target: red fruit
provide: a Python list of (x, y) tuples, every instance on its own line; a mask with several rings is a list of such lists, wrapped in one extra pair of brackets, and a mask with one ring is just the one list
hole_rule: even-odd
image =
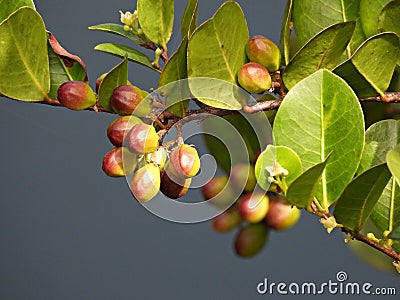
[(136, 166), (136, 156), (131, 153), (125, 148), (119, 147), (114, 148), (104, 156), (102, 167), (102, 169), (106, 175), (113, 177), (120, 177), (128, 175), (132, 173)]
[(150, 113), (152, 109), (150, 99), (146, 97), (147, 93), (134, 86), (130, 85), (123, 85), (118, 87), (114, 90), (110, 100), (110, 104), (113, 110), (120, 115), (129, 115), (133, 114), (137, 116), (142, 117), (146, 116)]
[(255, 175), (254, 166), (249, 164), (239, 164), (235, 165), (231, 168), (230, 177), (232, 183), (232, 187), (237, 191), (241, 192), (244, 190), (245, 192), (249, 192), (253, 191), (257, 182)]
[(250, 223), (255, 223), (259, 222), (264, 219), (268, 211), (269, 207), (269, 200), (267, 195), (262, 193), (250, 193), (244, 195), (239, 198), (238, 203), (238, 210), (240, 215), (242, 219)]
[(133, 126), (137, 124), (141, 124), (142, 122), (139, 118), (132, 116), (124, 116), (116, 119), (111, 123), (110, 124), (107, 129), (107, 135), (110, 141), (113, 145), (117, 147), (121, 147), (125, 136)]
[(280, 51), (276, 44), (275, 44), (269, 39), (260, 35), (258, 35), (251, 38), (248, 42), (246, 46), (246, 53), (251, 62), (256, 62), (266, 67), (269, 72), (273, 72), (279, 69), (281, 57)]
[(271, 88), (272, 84), (271, 78), (269, 72), (265, 67), (260, 64), (254, 62), (250, 62), (242, 66), (238, 74), (238, 81), (241, 87), (250, 93), (254, 94), (255, 93), (261, 93)]
[(93, 91), (87, 83), (80, 81), (69, 81), (62, 84), (58, 89), (57, 94), (57, 98), (61, 105), (73, 110), (81, 110), (86, 109), (96, 104), (96, 97)]
[(156, 196), (159, 191), (160, 187), (160, 171), (158, 167), (151, 163), (145, 165), (145, 166), (136, 171), (131, 181), (130, 186), (131, 191), (133, 195), (138, 201), (142, 202), (146, 202), (150, 200)]
[(178, 178), (171, 179), (168, 175), (167, 172), (163, 172), (162, 176), (161, 177), (161, 182), (160, 189), (163, 194), (168, 197), (172, 199), (176, 199), (180, 198), (186, 194), (190, 186), (192, 178), (185, 179), (183, 178), (176, 179)]
[(215, 231), (220, 232), (227, 232), (238, 226), (241, 222), (241, 218), (239, 214), (236, 206), (232, 206), (227, 210), (213, 219), (212, 222), (212, 226)]
[(173, 176), (180, 178), (187, 178), (194, 177), (198, 172), (200, 168), (200, 159), (196, 149), (190, 145), (182, 144), (177, 147), (171, 151), (169, 160), (167, 168), (169, 172), (172, 172)]
[(289, 204), (285, 202), (285, 197), (278, 197), (274, 196), (269, 198), (271, 199), (268, 212), (265, 218), (267, 225), (271, 228), (277, 230), (284, 230), (289, 228), (295, 225), (298, 221), (302, 212), (297, 208), (293, 207)]
[(145, 124), (137, 124), (132, 127), (128, 134), (126, 136), (124, 140), (124, 144), (132, 153), (139, 154), (146, 154), (154, 152), (157, 149), (159, 141), (159, 137), (155, 130), (153, 126)]
[(235, 251), (239, 256), (244, 257), (251, 257), (255, 255), (260, 252), (263, 248), (267, 240), (268, 231), (264, 223), (259, 223), (257, 224), (249, 224), (245, 227), (241, 229), (238, 233), (235, 238), (234, 245)]
[(212, 199), (211, 203), (219, 207), (223, 207), (235, 201), (235, 195), (230, 185), (228, 185), (228, 176), (219, 176), (213, 178), (203, 186), (202, 186), (201, 190), (203, 195), (206, 200)]

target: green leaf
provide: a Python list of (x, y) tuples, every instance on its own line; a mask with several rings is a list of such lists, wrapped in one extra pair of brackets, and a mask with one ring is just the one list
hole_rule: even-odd
[(320, 69), (324, 68), (332, 70), (336, 65), (350, 40), (355, 28), (355, 24), (354, 20), (349, 22), (341, 23), (330, 26), (319, 33), (303, 46), (299, 51), (292, 59), (285, 69), (283, 76), (285, 86), (290, 90), (298, 82)]
[(187, 78), (187, 56), (186, 58), (187, 51), (188, 39), (185, 37), (175, 53), (172, 55), (162, 71), (158, 85), (162, 92), (166, 97), (166, 104), (168, 111), (180, 117), (184, 117), (190, 101), (184, 99), (190, 99), (190, 92), (187, 80), (181, 80)]
[(383, 8), (392, 0), (360, 0), (360, 19), (362, 26), (364, 34), (365, 32), (366, 37), (370, 37), (378, 33), (378, 20)]
[(363, 43), (350, 59), (337, 67), (334, 72), (344, 78), (355, 91), (358, 91), (358, 96), (366, 97), (375, 95), (376, 93), (371, 94), (372, 88), (382, 96), (389, 86), (395, 67), (399, 53), (399, 39), (395, 33), (383, 33), (372, 37)]
[(102, 31), (118, 35), (126, 38), (138, 44), (142, 44), (143, 43), (138, 36), (132, 33), (133, 32), (128, 32), (124, 30), (124, 26), (120, 24), (106, 23), (104, 24), (100, 24), (88, 27), (89, 30), (95, 30)]
[(397, 227), (390, 233), (388, 237), (392, 239), (400, 240), (400, 226)]
[(110, 100), (114, 89), (120, 86), (128, 83), (128, 64), (126, 56), (120, 63), (111, 70), (107, 74), (103, 79), (99, 87), (98, 96), (98, 101), (101, 106), (109, 110), (113, 110), (110, 105)]
[(300, 208), (308, 208), (313, 201), (315, 197), (321, 180), (323, 175), (324, 170), (327, 166), (327, 162), (330, 156), (327, 156), (326, 160), (313, 166), (307, 170), (293, 181), (288, 190), (286, 196), (288, 202)]
[(50, 81), (49, 62), (47, 50), (47, 36), (44, 23), (39, 14), (31, 8), (23, 7), (16, 11), (0, 24), (0, 55), (1, 59), (0, 64), (0, 93), (10, 98), (25, 101), (41, 101), (45, 99), (50, 89)]
[(270, 175), (266, 168), (274, 166), (275, 163), (277, 163), (282, 167), (288, 171), (288, 175), (285, 179), (288, 186), (302, 173), (302, 166), (301, 161), (297, 154), (291, 149), (287, 147), (282, 146), (278, 146), (268, 145), (266, 149), (259, 156), (255, 165), (255, 173), (259, 186), (265, 190), (268, 190), (270, 183), (267, 178), (271, 176)]
[(394, 32), (400, 36), (400, 24), (399, 20), (400, 12), (400, 2), (399, 0), (395, 0), (393, 1), (388, 3), (383, 9), (379, 17), (378, 22), (378, 30), (381, 32), (390, 31)]
[(283, 19), (282, 24), (280, 39), (280, 46), (284, 65), (288, 65), (290, 60), (290, 46), (291, 28), (292, 14), (293, 4), (293, 0), (287, 0)]
[(151, 61), (146, 55), (135, 49), (127, 46), (117, 44), (105, 43), (103, 44), (99, 44), (93, 49), (103, 52), (111, 54), (122, 58), (126, 55), (128, 56), (128, 60), (140, 64), (149, 68), (157, 72), (161, 72), (153, 66)]
[(339, 77), (327, 70), (320, 70), (298, 83), (286, 96), (276, 115), (273, 129), (276, 145), (291, 147), (299, 156), (303, 165), (303, 169), (307, 169), (314, 165), (324, 161), (329, 153), (333, 152), (323, 176), (318, 198), (323, 208), (327, 209), (329, 205), (333, 203), (351, 180), (358, 166), (364, 144), (364, 124), (362, 111), (358, 100), (351, 88)]
[(17, 10), (22, 7), (29, 7), (35, 10), (35, 6), (32, 0), (15, 0), (9, 1), (11, 0), (7, 1), (3, 1), (1, 2), (0, 13), (0, 23), (3, 21), (10, 15)]
[(391, 173), (396, 180), (398, 185), (400, 185), (400, 151), (392, 149), (387, 153), (386, 159), (388, 167)]
[(360, 0), (349, 0), (345, 1), (341, 0), (332, 0), (328, 1), (320, 0), (293, 0), (293, 19), (295, 32), (301, 44), (305, 44), (308, 40), (322, 30), (334, 24), (350, 21), (357, 21), (356, 26), (351, 40), (347, 48), (347, 56), (348, 58), (365, 39), (359, 19), (359, 4)]
[[(246, 60), (245, 46), (249, 38), (249, 34), (247, 26), (246, 20), (240, 7), (236, 2), (229, 1), (224, 3), (212, 18), (205, 22), (194, 31), (189, 41), (188, 50), (188, 77), (207, 77), (219, 79), (231, 83), (231, 85), (218, 81), (213, 82), (199, 81), (189, 81), (190, 88), (194, 96), (204, 103), (217, 108), (236, 110), (243, 108), (240, 98), (236, 93), (240, 93), (237, 88), (231, 86), (236, 84), (236, 77), (239, 70)], [(208, 94), (213, 94), (214, 100), (203, 96), (206, 88)]]
[(348, 229), (357, 232), (362, 228), (372, 212), (374, 207), (388, 182), (391, 176), (386, 164), (382, 164), (369, 169), (355, 178), (346, 188), (338, 200), (335, 207), (334, 215), (338, 222), (344, 225)]
[(145, 36), (155, 43), (162, 46), (167, 51), (167, 43), (171, 36), (173, 28), (174, 18), (174, 0), (138, 0), (137, 5), (138, 17), (141, 28), (144, 32)]
[(86, 72), (84, 68), (77, 62), (73, 63), (68, 65), (64, 63), (63, 58), (56, 54), (49, 44), (48, 49), (49, 62), (50, 72), (50, 88), (49, 97), (53, 98), (53, 99), (57, 98), (57, 91), (60, 85), (65, 82), (74, 80), (81, 81), (85, 81), (86, 77)]
[(196, 29), (198, 20), (198, 0), (188, 0), (182, 19), (181, 24), (181, 31), (182, 39), (186, 36), (190, 37), (194, 30)]

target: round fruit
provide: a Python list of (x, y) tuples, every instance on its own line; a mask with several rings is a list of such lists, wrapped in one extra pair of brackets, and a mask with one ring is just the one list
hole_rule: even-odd
[(170, 156), (169, 162), (167, 164), (168, 171), (172, 172), (173, 175), (179, 178), (187, 178), (194, 177), (198, 172), (200, 168), (200, 159), (197, 152), (195, 148), (191, 146), (186, 144), (182, 144), (177, 147), (171, 151)]
[(152, 109), (151, 105), (150, 98), (146, 98), (147, 94), (143, 91), (137, 87), (130, 85), (121, 85), (114, 90), (110, 100), (110, 104), (113, 110), (120, 115), (129, 115), (133, 114), (137, 116), (142, 117), (146, 116), (150, 113)]
[(235, 195), (230, 185), (228, 185), (228, 176), (219, 176), (213, 178), (208, 182), (201, 188), (202, 193), (205, 199), (208, 200), (212, 199), (211, 203), (217, 206), (222, 207), (234, 201)]
[(110, 124), (107, 129), (107, 135), (110, 141), (113, 145), (117, 147), (121, 147), (122, 146), (125, 135), (129, 132), (132, 127), (137, 124), (141, 124), (142, 122), (139, 118), (132, 116), (124, 116), (116, 119), (111, 123)]
[(90, 86), (86, 83), (81, 81), (69, 81), (62, 84), (58, 89), (57, 94), (57, 98), (61, 105), (73, 110), (81, 110), (86, 109), (95, 105), (96, 103), (96, 97), (93, 91)]
[(239, 214), (236, 206), (232, 206), (227, 210), (213, 219), (212, 222), (212, 226), (215, 231), (220, 232), (227, 232), (238, 226), (241, 222), (241, 218)]
[(284, 230), (289, 228), (295, 225), (298, 221), (302, 212), (297, 208), (289, 204), (284, 202), (284, 197), (277, 197), (273, 196), (275, 197), (270, 197), (269, 208), (268, 212), (265, 218), (267, 225), (271, 228), (277, 230)]
[(172, 179), (168, 176), (167, 172), (163, 172), (162, 176), (161, 177), (161, 184), (160, 189), (163, 194), (168, 197), (172, 199), (176, 199), (180, 198), (186, 194), (190, 186), (192, 179), (190, 178), (186, 178), (188, 179), (183, 178), (175, 179), (177, 178)]
[(142, 202), (146, 202), (152, 199), (156, 196), (160, 189), (160, 172), (159, 167), (151, 163), (147, 164), (135, 172), (131, 181), (130, 186), (131, 191), (133, 195), (138, 201)]
[(256, 223), (262, 221), (266, 217), (269, 207), (269, 199), (267, 195), (262, 193), (251, 193), (243, 195), (239, 198), (238, 203), (238, 210), (240, 215), (242, 219), (250, 223)]
[(234, 245), (235, 251), (239, 256), (244, 257), (251, 257), (255, 255), (260, 252), (263, 248), (267, 240), (268, 231), (264, 223), (259, 223), (257, 224), (249, 224), (245, 227), (240, 229), (238, 233), (235, 238)]
[(124, 140), (124, 144), (132, 153), (141, 154), (146, 154), (154, 152), (157, 149), (159, 141), (159, 137), (155, 130), (153, 126), (145, 124), (137, 124), (133, 126), (126, 136)]
[(257, 181), (255, 175), (255, 173), (254, 166), (249, 164), (237, 164), (232, 167), (230, 173), (230, 178), (232, 183), (232, 187), (236, 190), (241, 192), (244, 190), (245, 192), (249, 192), (253, 191), (256, 185)]
[(266, 67), (269, 72), (273, 72), (279, 69), (280, 65), (281, 58), (281, 54), (278, 46), (269, 39), (260, 35), (258, 35), (251, 38), (248, 42), (246, 46), (246, 52), (248, 57), (251, 61), (256, 62)]
[(132, 173), (136, 166), (136, 155), (132, 154), (125, 148), (120, 147), (116, 147), (107, 153), (104, 157), (102, 165), (102, 169), (107, 176), (116, 177), (120, 177), (128, 175)]
[(254, 94), (257, 93), (261, 93), (271, 88), (272, 84), (271, 77), (268, 71), (265, 67), (260, 64), (254, 62), (250, 62), (242, 66), (238, 73), (238, 81), (240, 86), (250, 93)]

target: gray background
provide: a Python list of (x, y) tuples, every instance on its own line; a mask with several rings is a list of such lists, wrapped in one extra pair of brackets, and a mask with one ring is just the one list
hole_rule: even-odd
[[(322, 282), (335, 278), (338, 271), (347, 271), (350, 281), (361, 282), (369, 281), (376, 286), (395, 286), (400, 293), (397, 275), (379, 271), (361, 261), (343, 242), (343, 236), (337, 231), (328, 236), (316, 218), (303, 214), (302, 222), (289, 231), (270, 234), (268, 245), (253, 259), (240, 259), (231, 251), (234, 232), (223, 235), (213, 232), (209, 222), (190, 225), (173, 224), (153, 216), (132, 199), (125, 181), (106, 177), (101, 170), (102, 157), (111, 147), (104, 132), (114, 116), (89, 112), (72, 112), (65, 109), (1, 99), (0, 108), (0, 299), (155, 299), (161, 297), (167, 299), (251, 299), (257, 297), (256, 286), (265, 276), (271, 281), (299, 282), (306, 281)], [(37, 0), (36, 4), (49, 29), (68, 50), (81, 56), (88, 66), (89, 77), (92, 85), (96, 77), (118, 63), (119, 59), (92, 50), (97, 43), (109, 41), (125, 42), (105, 33), (91, 32), (86, 29), (89, 25), (106, 22), (119, 22), (118, 10), (132, 10), (134, 2), (127, 0), (113, 1), (97, 0), (43, 1)], [(263, 34), (278, 42), (284, 1), (253, 1), (240, 1), (248, 21), (251, 35)], [(133, 64), (130, 68), (130, 81), (145, 89), (156, 86), (157, 78), (152, 71)], [(200, 2), (200, 21), (207, 19), (223, 1), (201, 1)], [(177, 20), (182, 13), (185, 1), (176, 1)], [(175, 38), (170, 45), (173, 50), (179, 41)], [(326, 299), (334, 296), (324, 295)]]

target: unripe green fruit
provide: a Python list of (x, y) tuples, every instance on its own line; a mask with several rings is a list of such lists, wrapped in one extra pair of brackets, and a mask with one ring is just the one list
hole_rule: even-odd
[(139, 154), (146, 154), (154, 152), (157, 149), (159, 141), (159, 137), (155, 130), (153, 126), (145, 124), (137, 124), (133, 126), (126, 136), (124, 140), (124, 144), (132, 153)]
[(192, 179), (190, 178), (176, 178), (172, 179), (168, 176), (167, 172), (163, 172), (162, 176), (161, 177), (161, 184), (160, 189), (163, 194), (168, 197), (172, 199), (176, 199), (180, 198), (186, 194), (190, 186)]
[(206, 200), (212, 199), (211, 203), (217, 206), (222, 207), (232, 201), (235, 196), (234, 192), (232, 188), (228, 183), (228, 176), (219, 176), (213, 178), (203, 186), (202, 186), (201, 190), (203, 195)]
[(122, 177), (131, 174), (135, 168), (137, 163), (136, 159), (136, 155), (132, 154), (125, 148), (120, 147), (116, 147), (107, 153), (104, 157), (102, 165), (102, 169), (106, 175), (113, 177)]
[(146, 98), (147, 93), (143, 91), (137, 87), (130, 85), (123, 85), (118, 87), (114, 90), (110, 100), (110, 104), (113, 110), (120, 115), (129, 115), (133, 114), (137, 116), (142, 117), (147, 116), (151, 112), (152, 108), (150, 98)]
[(278, 197), (274, 196), (270, 198), (269, 209), (267, 214), (265, 218), (267, 225), (271, 228), (277, 230), (285, 230), (290, 228), (296, 224), (300, 218), (301, 212), (297, 207), (293, 207), (289, 204), (284, 202), (284, 197)]
[(280, 66), (281, 56), (280, 50), (277, 45), (267, 38), (260, 35), (258, 35), (251, 38), (248, 42), (246, 46), (246, 53), (251, 62), (256, 62), (266, 67), (269, 72), (273, 72), (279, 69)]
[(149, 163), (151, 164), (147, 164), (135, 172), (131, 181), (130, 186), (131, 191), (134, 197), (140, 202), (146, 202), (152, 199), (156, 196), (160, 189), (160, 169), (155, 164)]
[(193, 147), (186, 144), (182, 144), (172, 150), (170, 154), (170, 158), (167, 164), (168, 171), (172, 172), (173, 175), (179, 178), (187, 178), (194, 177), (198, 172), (200, 168), (200, 159), (198, 155), (197, 150)]
[(213, 219), (212, 222), (212, 226), (215, 231), (220, 232), (227, 232), (238, 226), (241, 222), (241, 218), (237, 210), (237, 206), (232, 206), (227, 210)]
[(271, 88), (272, 84), (271, 77), (268, 71), (265, 67), (260, 64), (254, 62), (250, 62), (242, 66), (238, 73), (238, 81), (241, 87), (250, 93), (254, 94), (257, 93), (261, 93)]
[(110, 141), (113, 145), (117, 147), (121, 147), (124, 139), (127, 134), (134, 125), (143, 123), (139, 118), (132, 116), (124, 116), (116, 119), (111, 123), (110, 124), (107, 129), (107, 135)]
[(239, 213), (243, 220), (252, 223), (256, 223), (262, 221), (266, 217), (269, 207), (269, 200), (267, 195), (262, 193), (251, 193), (243, 195), (239, 198), (238, 203), (238, 209)]
[(232, 183), (232, 187), (236, 190), (241, 192), (243, 188), (245, 192), (249, 192), (253, 191), (256, 185), (257, 181), (255, 174), (254, 166), (249, 164), (237, 164), (232, 167), (230, 173), (230, 178)]
[(86, 109), (95, 105), (96, 103), (96, 97), (93, 91), (90, 86), (86, 83), (81, 81), (69, 81), (62, 84), (58, 89), (57, 94), (57, 98), (61, 105), (73, 110), (81, 110)]
[(266, 228), (265, 224), (261, 223), (255, 224), (249, 224), (245, 227), (240, 229), (238, 233), (235, 238), (234, 245), (235, 251), (239, 256), (244, 257), (251, 257), (255, 255), (260, 252), (263, 248), (267, 240), (268, 233), (268, 229)]

